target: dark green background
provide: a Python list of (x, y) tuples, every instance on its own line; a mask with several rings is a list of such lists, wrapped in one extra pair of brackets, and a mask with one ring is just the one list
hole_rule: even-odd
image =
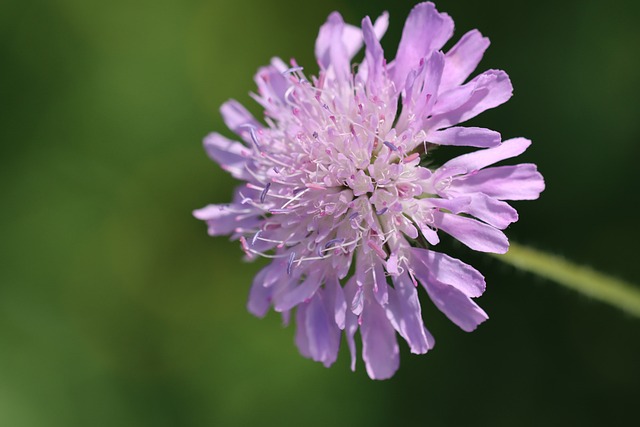
[[(231, 96), (260, 112), (248, 95), (255, 70), (275, 54), (314, 69), (313, 45), (317, 30), (331, 10), (339, 9), (350, 23), (389, 9), (392, 24), (383, 44), (392, 56), (411, 2), (147, 0), (84, 1), (1, 0), (0, 5), (0, 201), (0, 427), (137, 426), (356, 425), (625, 425), (637, 422), (640, 393), (640, 321), (615, 310), (445, 241), (445, 248), (483, 271), (490, 286), (479, 302), (492, 318), (471, 335), (458, 330), (424, 298), (426, 324), (438, 340), (435, 349), (425, 356), (410, 355), (403, 343), (401, 369), (390, 382), (370, 382), (360, 361), (356, 374), (349, 372), (346, 350), (330, 370), (299, 356), (293, 342), (293, 327), (281, 328), (278, 315), (258, 320), (244, 310), (249, 284), (259, 265), (242, 263), (237, 243), (207, 237), (204, 225), (191, 218), (191, 209), (228, 200), (234, 182), (206, 157), (199, 142), (210, 130), (226, 131), (216, 109)], [(536, 162), (547, 179), (547, 189), (539, 201), (517, 203), (522, 219), (507, 231), (514, 240), (565, 256), (639, 284), (638, 225), (640, 134), (640, 3), (629, 1), (440, 1), (436, 5), (456, 19), (456, 38), (476, 27), (493, 40), (480, 68), (505, 68), (515, 85), (515, 97), (504, 106), (481, 115), (472, 123), (501, 131), (504, 137), (527, 136), (535, 142), (522, 160)]]

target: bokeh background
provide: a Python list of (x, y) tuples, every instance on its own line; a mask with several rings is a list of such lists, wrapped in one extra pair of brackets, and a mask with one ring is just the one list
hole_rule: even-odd
[[(244, 264), (237, 243), (207, 237), (204, 225), (190, 217), (192, 209), (229, 199), (234, 182), (202, 152), (201, 138), (214, 129), (228, 134), (218, 114), (218, 106), (232, 96), (262, 115), (248, 95), (255, 70), (275, 55), (296, 60), (314, 71), (313, 45), (318, 28), (332, 10), (340, 10), (350, 23), (389, 9), (392, 23), (383, 44), (391, 58), (412, 2), (330, 0), (325, 2), (184, 0), (1, 0), (0, 5), (0, 403), (0, 427), (359, 425), (626, 425), (636, 420), (640, 393), (640, 320), (447, 241), (444, 246), (485, 273), (489, 287), (479, 302), (492, 318), (471, 335), (456, 328), (424, 298), (426, 324), (436, 337), (436, 349), (424, 356), (410, 355), (403, 342), (400, 372), (388, 382), (369, 381), (360, 361), (357, 372), (350, 372), (345, 350), (330, 370), (300, 356), (293, 343), (293, 327), (283, 328), (279, 316), (256, 319), (244, 310), (249, 283), (261, 264)], [(475, 124), (500, 130), (505, 137), (526, 136), (535, 141), (523, 160), (537, 163), (548, 183), (541, 200), (517, 204), (522, 219), (507, 231), (513, 240), (558, 254), (638, 284), (640, 114), (640, 3), (629, 0), (507, 1), (438, 0), (437, 6), (456, 20), (456, 38), (476, 27), (493, 41), (480, 67), (507, 69), (515, 86), (515, 96), (507, 104), (473, 119)]]

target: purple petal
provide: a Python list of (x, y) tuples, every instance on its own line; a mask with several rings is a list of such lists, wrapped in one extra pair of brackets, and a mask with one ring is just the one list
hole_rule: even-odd
[[(345, 336), (350, 353), (350, 357), (351, 361), (350, 366), (352, 371), (355, 371), (356, 365), (357, 351), (354, 337), (358, 327), (358, 318), (351, 310), (347, 310), (345, 314)], [(344, 288), (344, 292), (346, 301), (352, 301), (355, 296), (356, 290), (358, 287), (355, 278), (351, 276)]]
[(253, 281), (250, 291), (247, 306), (248, 311), (254, 315), (261, 318), (265, 316), (271, 303), (271, 299), (273, 288), (264, 286), (265, 282), (265, 278), (268, 273), (268, 268), (263, 268), (256, 276)]
[(481, 170), (474, 174), (456, 178), (452, 183), (449, 191), (452, 193), (483, 193), (491, 197), (502, 200), (533, 200), (538, 198), (540, 193), (544, 190), (545, 186), (544, 180), (534, 164), (519, 164), (512, 166), (506, 166), (494, 167)]
[[(388, 12), (384, 11), (375, 21), (373, 26), (374, 34), (379, 41), (385, 34), (388, 27), (389, 21), (389, 16)], [(357, 51), (353, 53), (355, 54), (357, 52)]]
[(259, 223), (258, 214), (252, 215), (253, 210), (240, 205), (232, 204), (222, 204), (220, 205), (212, 204), (193, 211), (194, 217), (207, 222), (208, 230), (208, 234), (212, 236), (225, 235), (230, 234), (238, 228), (252, 228)]
[(403, 88), (408, 74), (411, 70), (418, 67), (421, 60), (442, 47), (452, 35), (454, 26), (453, 21), (446, 13), (438, 13), (433, 3), (427, 2), (416, 5), (409, 14), (404, 27), (393, 68), (393, 78), (397, 88)]
[(388, 302), (388, 286), (384, 269), (382, 264), (377, 261), (372, 270), (372, 279), (375, 284), (373, 289), (373, 293), (377, 302), (382, 306), (385, 306)]
[(345, 317), (347, 309), (346, 299), (345, 298), (343, 289), (338, 279), (334, 277), (330, 277), (325, 282), (328, 297), (333, 301), (333, 315), (335, 322), (339, 329), (345, 329)]
[(489, 70), (478, 76), (464, 86), (439, 94), (438, 102), (434, 107), (431, 118), (425, 122), (425, 126), (430, 129), (440, 129), (464, 122), (487, 110), (503, 104), (511, 97), (513, 89), (508, 76), (505, 72), (497, 70)]
[(275, 111), (274, 108), (286, 104), (285, 95), (291, 84), (287, 76), (283, 75), (281, 68), (287, 66), (280, 61), (273, 59), (271, 65), (260, 68), (254, 78), (260, 95), (264, 98), (254, 97), (267, 111)]
[(429, 276), (433, 280), (452, 286), (467, 296), (472, 297), (477, 297), (483, 294), (486, 287), (485, 280), (481, 273), (471, 266), (466, 264), (459, 260), (451, 257), (442, 253), (419, 248), (411, 248), (411, 255), (417, 260), (425, 266), (425, 270), (417, 269), (416, 274), (420, 272)]
[(438, 212), (434, 215), (435, 219), (435, 226), (441, 229), (472, 249), (483, 252), (497, 253), (502, 254), (507, 252), (509, 244), (507, 239), (503, 232), (494, 227), (481, 222), (475, 219), (447, 213)]
[(466, 332), (470, 332), (476, 329), (478, 325), (488, 319), (487, 314), (467, 296), (453, 287), (436, 281), (430, 280), (426, 282), (420, 279), (430, 298), (438, 308), (442, 312), (454, 323)]
[(365, 61), (368, 69), (367, 76), (367, 87), (368, 91), (375, 93), (382, 89), (381, 85), (382, 83), (383, 73), (384, 55), (383, 50), (379, 41), (375, 34), (373, 26), (369, 17), (365, 17), (362, 22), (362, 32), (364, 39), (366, 48), (365, 55)]
[(306, 330), (305, 338), (302, 343), (312, 360), (322, 362), (325, 367), (329, 367), (336, 360), (339, 347), (340, 330), (336, 326), (334, 321), (329, 314), (323, 298), (322, 292), (318, 292), (309, 302), (301, 305), (298, 310), (303, 311), (302, 320), (302, 324), (297, 318), (298, 327)]
[(463, 146), (479, 147), (483, 148), (494, 147), (499, 145), (501, 141), (501, 137), (500, 133), (488, 129), (473, 127), (452, 127), (447, 129), (438, 131), (432, 131), (427, 134), (427, 141), (440, 145)]
[(309, 337), (308, 332), (306, 326), (306, 313), (308, 309), (308, 304), (302, 304), (297, 307), (296, 313), (296, 325), (295, 342), (301, 354), (302, 355), (307, 358), (312, 358), (309, 342)]
[(322, 281), (319, 273), (309, 275), (302, 283), (301, 283), (281, 293), (274, 295), (274, 309), (279, 312), (289, 310), (306, 300), (310, 299), (313, 296), (320, 286)]
[(454, 47), (449, 50), (445, 56), (445, 68), (441, 85), (442, 89), (446, 90), (455, 86), (462, 84), (478, 65), (490, 43), (488, 38), (484, 37), (478, 30), (471, 30), (461, 37)]
[(360, 327), (363, 347), (362, 354), (369, 377), (373, 379), (388, 379), (396, 372), (399, 366), (399, 350), (394, 330), (386, 316), (384, 309), (377, 302), (371, 301), (367, 301), (366, 306), (363, 311), (362, 316), (362, 323)]
[[(437, 96), (444, 65), (444, 55), (440, 52), (433, 52), (423, 65), (416, 72), (412, 71), (407, 79), (405, 91), (407, 95), (403, 100), (403, 108), (401, 116), (396, 127), (402, 129), (413, 121), (413, 127), (422, 127), (423, 119), (430, 115), (432, 109), (437, 103)], [(417, 145), (421, 141), (415, 141)], [(414, 148), (410, 146), (408, 149)]]
[(225, 123), (230, 130), (239, 135), (247, 125), (256, 128), (261, 128), (262, 126), (244, 106), (235, 100), (229, 100), (222, 105), (220, 109), (221, 114)]
[(457, 157), (445, 163), (441, 168), (448, 168), (446, 169), (458, 168), (463, 169), (469, 172), (476, 171), (505, 159), (515, 157), (523, 153), (531, 144), (530, 140), (523, 138), (515, 138), (503, 142), (502, 144), (496, 147), (480, 150)]
[(247, 159), (245, 155), (248, 151), (247, 147), (237, 142), (228, 139), (217, 133), (211, 133), (205, 138), (203, 143), (205, 150), (209, 157), (220, 165), (223, 170), (227, 171), (234, 177), (241, 180), (250, 181), (253, 179), (246, 169), (245, 166)]
[(476, 193), (471, 198), (471, 202), (465, 211), (469, 214), (499, 229), (504, 229), (509, 225), (517, 221), (518, 217), (517, 211), (507, 203), (493, 198), (481, 193)]
[[(337, 12), (332, 12), (329, 16), (326, 23), (321, 26), (315, 47), (315, 54), (321, 69), (327, 70), (329, 74), (333, 72), (338, 80), (342, 81), (346, 81), (351, 73), (350, 62), (350, 57), (344, 42), (343, 37), (345, 26), (342, 16)], [(350, 35), (349, 39), (353, 38)]]
[(421, 308), (416, 289), (406, 273), (394, 279), (394, 288), (389, 290), (389, 303), (386, 309), (386, 313), (389, 320), (396, 331), (406, 340), (410, 347), (412, 353), (418, 354), (422, 354), (433, 348), (435, 341), (431, 335), (424, 326), (421, 313)]
[[(363, 32), (357, 27), (347, 24), (345, 24), (342, 36), (342, 41), (344, 44), (350, 61), (362, 47), (363, 41)], [(372, 27), (373, 33), (376, 39), (380, 40), (387, 30), (389, 21), (387, 12), (383, 12), (376, 20)], [(368, 19), (370, 23), (369, 17), (365, 18)]]

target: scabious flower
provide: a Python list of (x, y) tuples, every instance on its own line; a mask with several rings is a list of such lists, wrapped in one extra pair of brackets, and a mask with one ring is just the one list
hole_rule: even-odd
[[(329, 367), (337, 358), (342, 330), (350, 351), (352, 370), (356, 362), (355, 332), (360, 329), (362, 356), (370, 378), (389, 379), (399, 367), (399, 350), (396, 333), (406, 340), (412, 353), (426, 353), (435, 343), (423, 322), (417, 288), (420, 283), (438, 309), (463, 330), (472, 332), (488, 315), (472, 300), (485, 292), (485, 279), (475, 268), (431, 248), (438, 244), (440, 230), (479, 252), (505, 253), (509, 243), (502, 230), (518, 219), (516, 211), (504, 200), (535, 200), (545, 185), (535, 165), (491, 166), (500, 161), (520, 155), (531, 143), (523, 137), (502, 141), (500, 133), (485, 128), (457, 126), (486, 110), (502, 104), (512, 96), (512, 86), (505, 71), (488, 70), (467, 81), (481, 59), (490, 42), (475, 29), (467, 33), (445, 53), (441, 50), (453, 34), (453, 20), (429, 2), (416, 5), (407, 18), (395, 59), (387, 64), (379, 41), (389, 24), (386, 12), (374, 22), (365, 17), (360, 28), (346, 24), (337, 12), (331, 14), (319, 33), (314, 50), (320, 67), (319, 75), (308, 79), (295, 61), (289, 66), (276, 57), (254, 77), (259, 91), (252, 97), (265, 109), (264, 123), (254, 118), (242, 105), (231, 99), (220, 110), (227, 126), (243, 141), (235, 142), (213, 132), (203, 143), (210, 157), (237, 179), (247, 182), (236, 189), (232, 204), (209, 205), (194, 212), (195, 217), (207, 222), (209, 235), (228, 235), (238, 240), (248, 259), (262, 256), (273, 260), (255, 276), (248, 301), (248, 311), (262, 318), (271, 306), (287, 320), (295, 309), (296, 343), (302, 354)], [(438, 146), (463, 146), (479, 148), (436, 167), (430, 163), (429, 153)], [(364, 60), (355, 68), (350, 61), (365, 44)]]

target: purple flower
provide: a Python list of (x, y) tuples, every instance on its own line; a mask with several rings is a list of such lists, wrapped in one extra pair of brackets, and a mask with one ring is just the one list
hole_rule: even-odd
[[(510, 99), (513, 89), (505, 71), (488, 70), (467, 81), (490, 42), (475, 29), (467, 33), (445, 54), (441, 49), (453, 34), (453, 20), (429, 2), (416, 5), (407, 19), (395, 60), (387, 64), (379, 41), (389, 24), (386, 12), (373, 25), (367, 16), (360, 28), (346, 24), (336, 11), (321, 28), (314, 48), (320, 68), (319, 77), (307, 77), (293, 60), (290, 67), (278, 58), (259, 70), (255, 79), (259, 92), (252, 97), (265, 108), (265, 124), (255, 119), (242, 105), (232, 100), (222, 105), (221, 112), (227, 126), (243, 140), (237, 143), (215, 132), (203, 141), (208, 155), (236, 178), (247, 182), (237, 189), (231, 205), (211, 205), (193, 212), (196, 218), (206, 221), (210, 235), (232, 234), (250, 260), (259, 255), (273, 260), (254, 277), (247, 309), (262, 318), (271, 306), (287, 320), (295, 308), (297, 346), (303, 355), (329, 366), (336, 360), (342, 331), (346, 334), (353, 370), (356, 362), (355, 332), (360, 328), (363, 360), (370, 378), (389, 379), (400, 366), (396, 333), (405, 339), (413, 353), (426, 353), (435, 343), (423, 323), (417, 287), (420, 283), (436, 306), (464, 331), (473, 331), (488, 315), (472, 300), (485, 292), (485, 279), (475, 268), (431, 248), (439, 243), (439, 230), (447, 233), (476, 251), (505, 253), (509, 243), (502, 230), (518, 219), (516, 211), (504, 200), (535, 200), (545, 185), (534, 164), (491, 167), (495, 163), (521, 154), (531, 143), (523, 137), (504, 141), (498, 131), (457, 125)], [(437, 167), (431, 165), (429, 154), (437, 146), (463, 146), (480, 148)], [(364, 61), (354, 68), (351, 60), (364, 44)]]

